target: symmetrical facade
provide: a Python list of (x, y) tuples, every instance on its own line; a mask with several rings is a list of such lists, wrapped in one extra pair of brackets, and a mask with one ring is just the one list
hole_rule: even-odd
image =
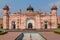
[(9, 13), (9, 7), (6, 5), (3, 9), (4, 14), (3, 17), (3, 28), (6, 29), (53, 29), (57, 28), (57, 8), (54, 4), (51, 9), (51, 13), (47, 14), (49, 13), (45, 13), (40, 11), (34, 11), (34, 10), (31, 6), (31, 5), (28, 7), (26, 12), (22, 12), (22, 11), (12, 14), (13, 13)]

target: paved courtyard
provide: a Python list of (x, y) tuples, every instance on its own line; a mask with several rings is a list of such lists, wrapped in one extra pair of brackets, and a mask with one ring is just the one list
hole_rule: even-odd
[[(8, 32), (8, 33), (4, 35), (0, 35), (0, 40), (15, 40), (17, 37), (18, 36), (23, 32)], [(60, 35), (58, 34), (56, 34), (52, 32), (39, 32), (40, 34), (48, 40), (60, 40)]]
[(56, 34), (52, 32), (40, 32), (41, 36), (42, 34), (43, 36), (44, 37), (48, 40), (60, 40), (60, 35), (58, 34)]
[(18, 37), (16, 36), (18, 36), (22, 33), (20, 32), (8, 32), (8, 33), (4, 35), (0, 35), (0, 40), (16, 40), (14, 39)]

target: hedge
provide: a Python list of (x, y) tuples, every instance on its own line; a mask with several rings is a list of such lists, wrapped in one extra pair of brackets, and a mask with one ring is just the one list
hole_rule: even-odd
[(54, 30), (54, 33), (60, 34), (60, 30)]
[(7, 31), (0, 31), (0, 35), (4, 35), (5, 34), (9, 32)]

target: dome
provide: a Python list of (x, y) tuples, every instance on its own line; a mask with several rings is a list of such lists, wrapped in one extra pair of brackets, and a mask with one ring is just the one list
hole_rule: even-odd
[(57, 10), (57, 6), (55, 5), (53, 5), (51, 9), (52, 10)]
[(9, 8), (6, 4), (3, 9), (5, 10), (9, 10)]
[(34, 11), (34, 10), (31, 5), (27, 8), (27, 12), (29, 10)]

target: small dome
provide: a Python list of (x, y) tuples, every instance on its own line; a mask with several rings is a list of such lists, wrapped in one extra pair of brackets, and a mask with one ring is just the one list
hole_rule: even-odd
[(27, 12), (29, 10), (34, 11), (34, 10), (31, 5), (27, 8)]
[(57, 10), (57, 6), (55, 5), (53, 5), (51, 9), (52, 10)]
[(5, 10), (9, 10), (9, 8), (6, 4), (3, 9)]

